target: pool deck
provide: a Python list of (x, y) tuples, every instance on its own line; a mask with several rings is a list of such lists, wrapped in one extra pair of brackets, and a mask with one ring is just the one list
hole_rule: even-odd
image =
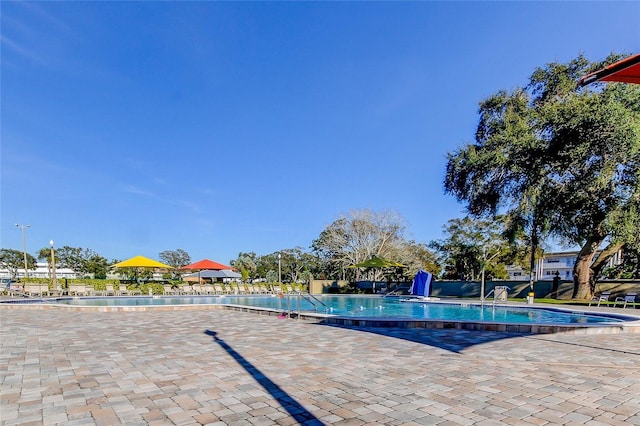
[(546, 334), (530, 335), (472, 330), (346, 327), (268, 315), (222, 310), (157, 310), (112, 312), (98, 310), (9, 308), (0, 306), (0, 424), (5, 425), (113, 425), (117, 424), (136, 425), (261, 425), (326, 424), (349, 425), (500, 425), (544, 424), (640, 425), (640, 339), (637, 334)]

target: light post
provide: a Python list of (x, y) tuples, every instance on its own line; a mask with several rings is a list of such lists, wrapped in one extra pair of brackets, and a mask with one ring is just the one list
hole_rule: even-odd
[(57, 286), (56, 267), (55, 258), (54, 245), (54, 241), (50, 239), (51, 255), (51, 265), (52, 263), (51, 269), (52, 273), (53, 289), (57, 291)]
[(486, 246), (483, 245), (482, 252), (483, 250), (482, 257), (482, 261), (481, 282), (481, 302), (484, 302), (485, 298), (485, 279), (486, 257)]
[(24, 263), (25, 279), (29, 278), (28, 277), (28, 263), (27, 258), (26, 241), (25, 230), (31, 226), (32, 225), (24, 225), (16, 224), (15, 226), (21, 229), (22, 235), (23, 249)]
[(278, 281), (280, 285), (282, 283), (281, 274), (281, 253), (278, 253), (277, 257), (278, 259)]

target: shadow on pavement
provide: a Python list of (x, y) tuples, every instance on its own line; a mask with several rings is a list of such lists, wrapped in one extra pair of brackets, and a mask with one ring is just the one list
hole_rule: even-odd
[(448, 329), (410, 328), (388, 327), (372, 327), (350, 326), (331, 324), (320, 322), (317, 325), (346, 329), (375, 334), (395, 338), (402, 339), (435, 347), (455, 353), (461, 353), (467, 348), (472, 346), (505, 339), (529, 336), (528, 334), (499, 332), (479, 331), (470, 330)]
[(288, 412), (291, 417), (301, 424), (308, 425), (321, 425), (325, 424), (317, 418), (283, 390), (278, 385), (272, 381), (240, 354), (237, 352), (223, 340), (218, 337), (216, 332), (211, 330), (205, 330), (205, 334), (213, 337), (214, 341), (218, 344), (242, 366), (272, 397), (277, 400), (282, 407)]

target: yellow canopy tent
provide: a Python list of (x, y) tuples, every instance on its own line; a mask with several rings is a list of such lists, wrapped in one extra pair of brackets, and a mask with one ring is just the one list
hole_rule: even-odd
[(129, 259), (112, 265), (113, 268), (163, 268), (172, 269), (172, 267), (168, 265), (162, 263), (142, 256), (136, 256)]
[(146, 269), (155, 269), (159, 268), (166, 269), (174, 269), (171, 266), (142, 256), (136, 256), (126, 260), (112, 265), (111, 268), (125, 269), (133, 269), (134, 275), (134, 281), (138, 282), (138, 274), (139, 270)]

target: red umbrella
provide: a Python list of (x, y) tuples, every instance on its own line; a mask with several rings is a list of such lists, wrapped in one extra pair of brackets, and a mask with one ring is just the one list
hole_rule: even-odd
[(614, 63), (606, 67), (582, 77), (577, 84), (580, 86), (586, 85), (597, 81), (622, 82), (640, 84), (640, 54), (636, 54)]
[(190, 270), (194, 271), (199, 270), (228, 270), (232, 269), (231, 267), (208, 259), (205, 259), (179, 268), (179, 269), (184, 270)]

